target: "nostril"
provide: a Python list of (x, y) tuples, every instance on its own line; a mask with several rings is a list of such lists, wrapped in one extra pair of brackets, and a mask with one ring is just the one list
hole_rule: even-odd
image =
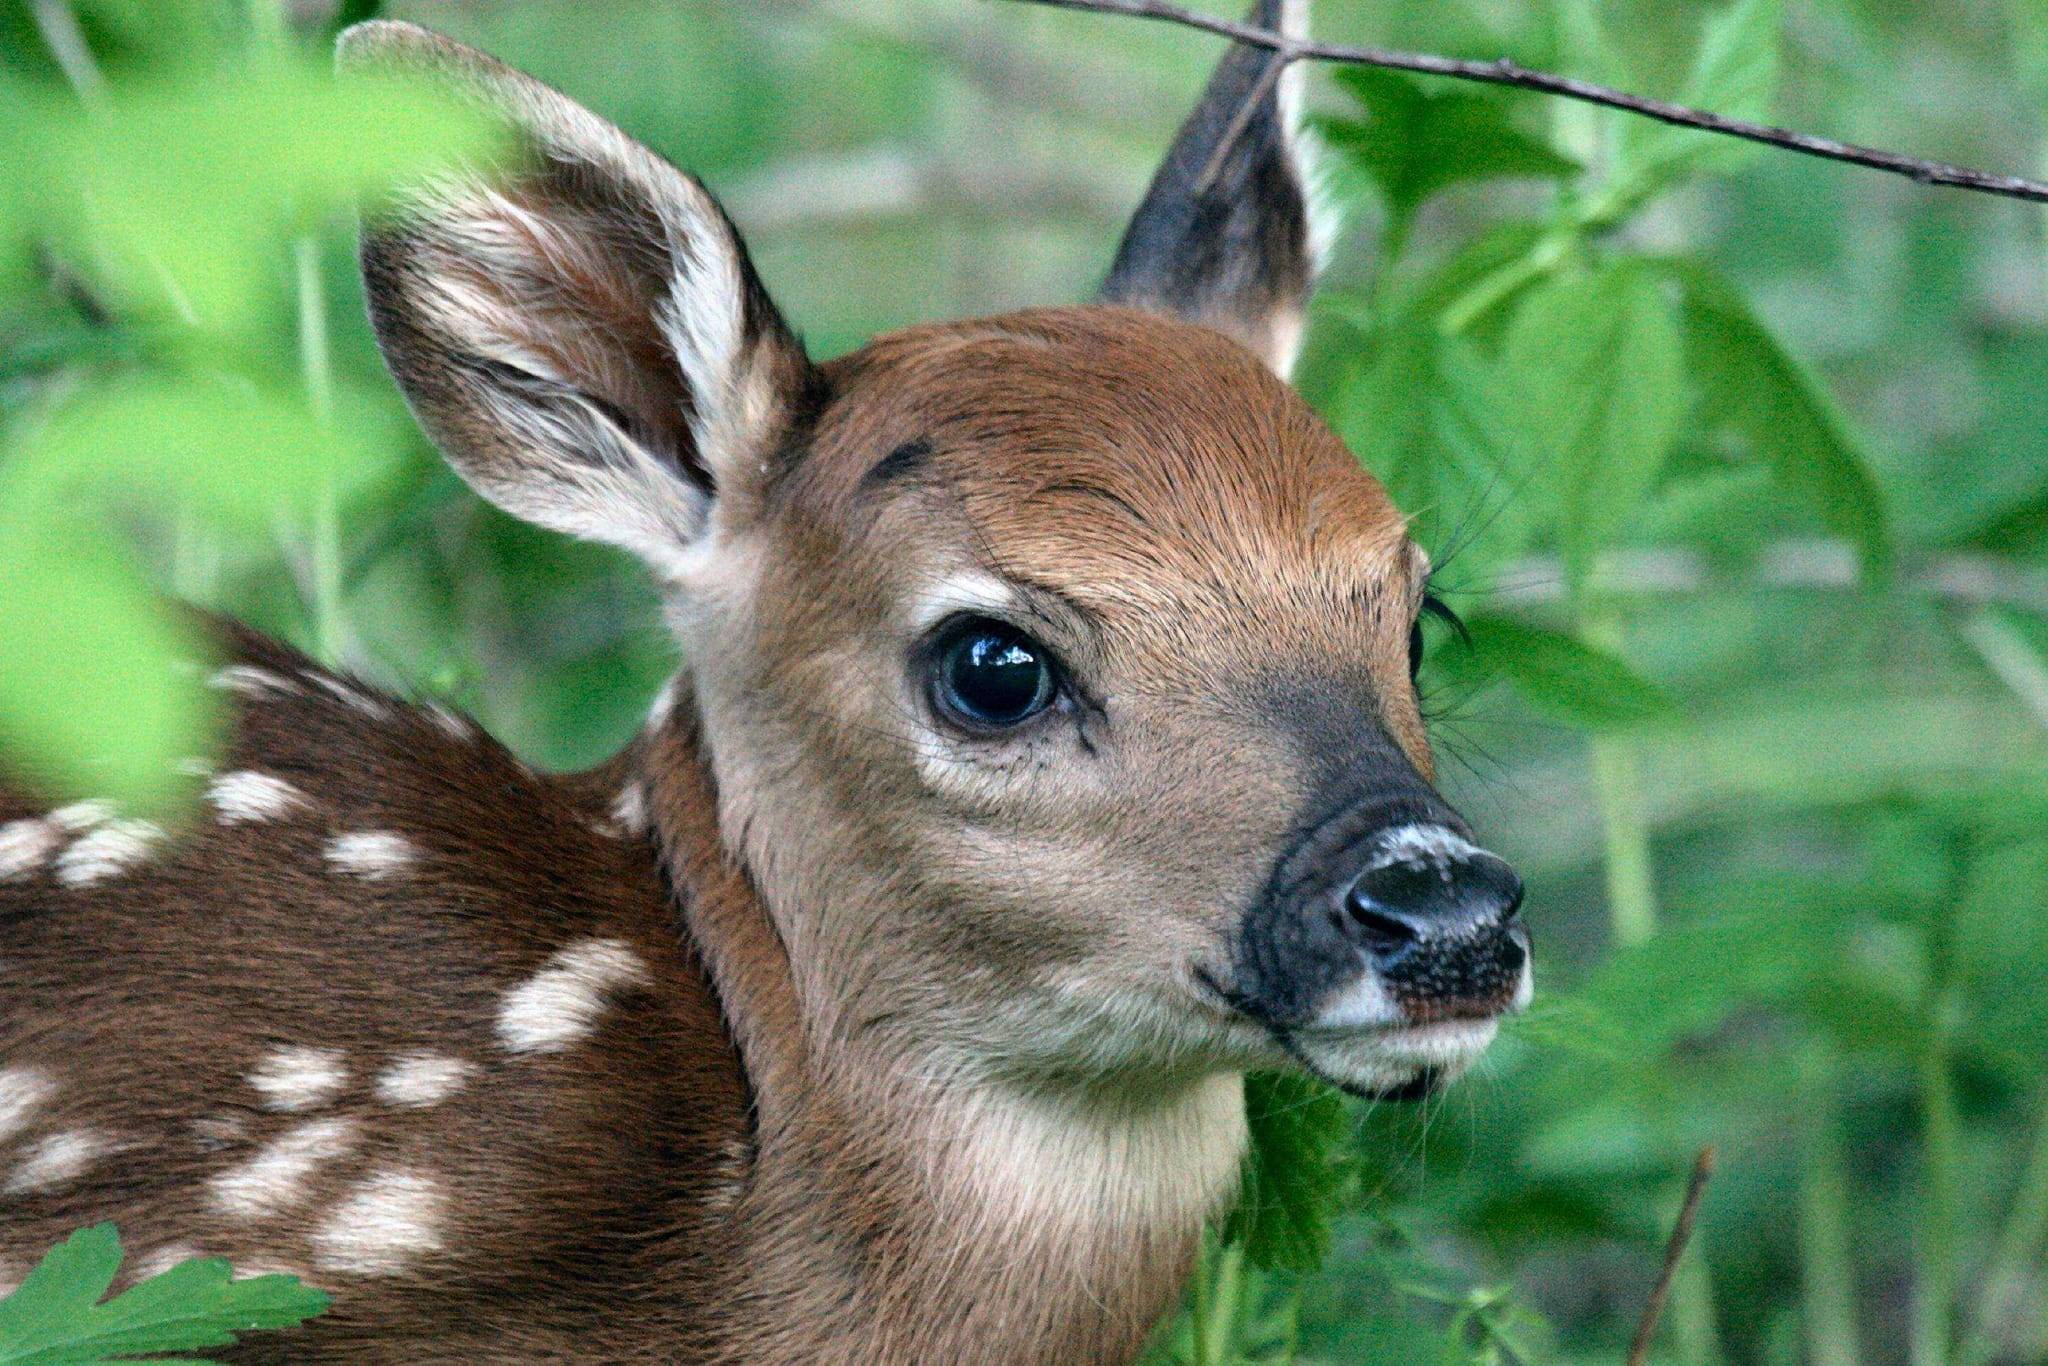
[(1397, 915), (1389, 913), (1364, 895), (1359, 887), (1353, 886), (1346, 898), (1346, 907), (1354, 924), (1362, 931), (1369, 949), (1380, 954), (1392, 953), (1415, 943), (1421, 935), (1413, 924)]

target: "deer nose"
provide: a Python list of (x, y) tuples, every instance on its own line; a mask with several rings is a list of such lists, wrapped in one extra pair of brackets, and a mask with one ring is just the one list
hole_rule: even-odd
[(1366, 868), (1342, 891), (1342, 909), (1352, 936), (1388, 980), (1444, 1002), (1492, 997), (1501, 985), (1519, 974), (1527, 958), (1526, 935), (1515, 922), (1523, 897), (1523, 882), (1506, 862), (1443, 826), (1407, 825), (1384, 834), (1369, 847)]

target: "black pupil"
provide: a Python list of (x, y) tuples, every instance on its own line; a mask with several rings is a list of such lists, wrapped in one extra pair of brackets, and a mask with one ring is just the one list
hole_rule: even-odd
[(942, 683), (948, 703), (971, 719), (984, 724), (1014, 724), (1035, 714), (1050, 700), (1051, 676), (1038, 645), (1020, 632), (994, 623), (976, 625), (965, 630), (947, 647), (942, 664)]
[(1419, 618), (1412, 624), (1409, 639), (1409, 671), (1412, 680), (1418, 677), (1424, 654), (1424, 632)]

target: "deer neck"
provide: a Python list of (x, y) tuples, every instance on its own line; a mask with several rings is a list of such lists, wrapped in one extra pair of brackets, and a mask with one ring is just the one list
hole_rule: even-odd
[(732, 1281), (718, 1301), (749, 1307), (730, 1350), (749, 1361), (930, 1360), (1074, 1361), (1131, 1359), (1177, 1295), (1199, 1246), (1202, 1228), (1234, 1195), (1246, 1136), (1240, 1077), (1213, 1073), (1145, 1087), (1023, 1081), (916, 1042), (915, 1024), (847, 1037), (839, 1002), (806, 1000), (777, 921), (748, 870), (720, 835), (717, 784), (694, 710), (686, 699), (652, 728), (637, 751), (651, 819), (686, 926), (702, 952), (753, 1092), (755, 1125), (749, 1168), (731, 1198)]

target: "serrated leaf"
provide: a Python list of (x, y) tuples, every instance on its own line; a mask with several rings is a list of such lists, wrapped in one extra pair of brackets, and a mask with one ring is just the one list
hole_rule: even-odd
[(1517, 421), (1519, 410), (1499, 365), (1467, 341), (1412, 322), (1398, 322), (1368, 340), (1325, 405), (1331, 421), (1361, 461), (1385, 486), (1420, 542), (1429, 547), (1459, 583), (1487, 584), (1495, 568), (1525, 549), (1549, 503), (1536, 446)]
[[(1707, 20), (1692, 70), (1677, 102), (1723, 115), (1758, 120), (1767, 116), (1779, 82), (1783, 0), (1739, 0)], [(1691, 170), (1731, 170), (1759, 153), (1759, 145), (1722, 135), (1635, 117), (1624, 124), (1618, 179), (1640, 196), (1649, 196)]]
[(102, 1301), (121, 1263), (121, 1245), (113, 1224), (102, 1224), (76, 1233), (49, 1253), (12, 1296), (0, 1300), (0, 1366), (58, 1366), (65, 1363), (106, 1362), (233, 1345), (241, 1333), (292, 1327), (326, 1310), (329, 1296), (288, 1276), (269, 1275), (236, 1280), (226, 1259), (191, 1260), (138, 1284), (111, 1300)]
[(1563, 178), (1577, 173), (1578, 164), (1514, 125), (1502, 99), (1453, 90), (1436, 91), (1398, 73), (1349, 67), (1334, 78), (1365, 107), (1364, 119), (1324, 118), (1317, 122), (1333, 148), (1377, 186), (1395, 216), (1405, 217), (1434, 193), (1458, 183), (1509, 178)]
[(1508, 373), (1521, 401), (1523, 429), (1541, 446), (1539, 479), (1554, 487), (1567, 577), (1575, 593), (1584, 588), (1599, 554), (1615, 543), (1668, 457), (1686, 406), (1681, 337), (1655, 276), (1637, 262), (1620, 261), (1580, 278), (1557, 278), (1529, 294), (1508, 328), (1503, 354)]
[(1317, 1269), (1330, 1251), (1333, 1221), (1339, 1213), (1351, 1168), (1345, 1151), (1350, 1127), (1341, 1096), (1327, 1085), (1293, 1074), (1257, 1073), (1246, 1077), (1245, 1089), (1250, 1140), (1240, 1197), (1224, 1229), (1225, 1240), (1243, 1243), (1249, 1258), (1257, 1267), (1306, 1273)]
[(1835, 402), (1819, 380), (1778, 342), (1737, 293), (1699, 268), (1676, 271), (1683, 289), (1687, 368), (1701, 390), (1704, 420), (1737, 430), (1767, 465), (1780, 488), (1804, 502), (1828, 528), (1856, 545), (1866, 570), (1880, 569), (1889, 559), (1890, 537), (1883, 491)]
[(1639, 676), (1621, 658), (1560, 633), (1508, 618), (1483, 616), (1468, 619), (1469, 649), (1450, 647), (1435, 656), (1440, 668), (1469, 675), (1472, 682), (1495, 676), (1506, 680), (1539, 712), (1562, 723), (1590, 731), (1621, 729), (1677, 716), (1677, 707), (1663, 691)]

